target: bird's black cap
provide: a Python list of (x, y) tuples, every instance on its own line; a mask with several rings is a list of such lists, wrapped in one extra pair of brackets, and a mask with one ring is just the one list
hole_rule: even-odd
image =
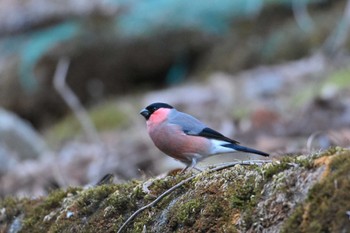
[(172, 109), (174, 108), (170, 105), (165, 103), (157, 102), (158, 103), (153, 103), (147, 106), (145, 109), (141, 110), (140, 114), (145, 117), (146, 120), (148, 120), (151, 115), (157, 110), (161, 108), (165, 108)]

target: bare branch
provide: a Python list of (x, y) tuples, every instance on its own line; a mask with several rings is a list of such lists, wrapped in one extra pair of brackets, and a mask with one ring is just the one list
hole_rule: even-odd
[(308, 137), (306, 146), (308, 151), (311, 152), (313, 148), (312, 149), (312, 144), (316, 138), (318, 136), (323, 134), (325, 132), (319, 131), (317, 131), (313, 133)]
[(90, 140), (94, 141), (99, 144), (102, 144), (96, 130), (87, 113), (85, 109), (82, 105), (79, 100), (70, 87), (66, 85), (66, 79), (67, 73), (69, 66), (69, 61), (66, 57), (59, 60), (53, 81), (54, 82), (54, 86), (57, 91), (68, 105), (78, 120), (87, 136)]
[(66, 83), (66, 79), (67, 73), (69, 66), (69, 61), (66, 57), (59, 60), (54, 76), (53, 81), (54, 87), (70, 108), (74, 114), (80, 124), (88, 139), (93, 142), (100, 146), (103, 156), (97, 161), (99, 164), (99, 169), (98, 174), (102, 175), (106, 166), (107, 160), (108, 155), (109, 157), (108, 151), (102, 141), (98, 135), (97, 131), (92, 122), (86, 110), (72, 90)]

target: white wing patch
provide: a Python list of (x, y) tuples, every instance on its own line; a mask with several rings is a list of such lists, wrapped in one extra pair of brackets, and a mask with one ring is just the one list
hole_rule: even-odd
[(210, 139), (212, 145), (211, 146), (211, 154), (216, 154), (227, 153), (234, 152), (237, 150), (234, 150), (234, 149), (222, 146), (222, 145), (229, 144), (228, 142), (214, 139)]

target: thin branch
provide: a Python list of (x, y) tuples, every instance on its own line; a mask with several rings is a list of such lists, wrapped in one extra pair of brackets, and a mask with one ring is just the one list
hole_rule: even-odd
[(324, 133), (321, 131), (317, 131), (313, 133), (308, 137), (306, 146), (308, 151), (311, 152), (313, 148), (312, 149), (312, 144), (315, 140), (317, 136), (321, 135)]
[(201, 172), (190, 177), (180, 182), (164, 192), (160, 196), (150, 203), (142, 207), (133, 213), (122, 225), (118, 230), (117, 233), (121, 233), (132, 220), (139, 214), (146, 209), (152, 207), (160, 201), (166, 196), (175, 190), (198, 176), (203, 173), (211, 173), (213, 172), (222, 170), (227, 168), (232, 167), (238, 164), (243, 165), (249, 165), (267, 163), (273, 162), (270, 160), (251, 160), (249, 161), (245, 161), (233, 162), (225, 164), (222, 165), (211, 169), (210, 170)]
[(190, 181), (196, 177), (198, 175), (196, 174), (180, 182), (174, 186), (167, 190), (163, 193), (160, 196), (150, 203), (142, 207), (133, 213), (123, 224), (119, 229), (117, 232), (118, 233), (122, 232), (124, 229), (128, 224), (131, 221), (140, 213), (146, 209), (153, 206), (170, 193), (176, 189), (180, 187), (184, 184)]
[(66, 84), (66, 79), (69, 66), (69, 59), (65, 58), (61, 58), (59, 61), (54, 75), (53, 82), (54, 87), (70, 108), (77, 119), (83, 130), (88, 139), (98, 145), (99, 145), (102, 151), (103, 157), (99, 160), (101, 164), (99, 168), (99, 175), (102, 175), (107, 162), (107, 157), (109, 156), (108, 151), (102, 141), (98, 135), (97, 131), (88, 114), (86, 110), (70, 87)]
[(87, 112), (80, 102), (79, 100), (70, 87), (66, 85), (66, 81), (67, 73), (69, 66), (69, 61), (66, 57), (59, 60), (53, 80), (55, 88), (73, 112), (76, 117), (81, 125), (88, 138), (93, 141), (99, 144), (102, 144), (100, 139), (94, 126), (89, 117)]

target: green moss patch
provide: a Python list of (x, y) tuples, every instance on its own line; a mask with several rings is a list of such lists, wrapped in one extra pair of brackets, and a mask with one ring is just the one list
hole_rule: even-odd
[[(106, 130), (114, 128), (121, 127), (125, 125), (129, 122), (129, 118), (125, 112), (114, 102), (110, 101), (92, 108), (88, 113), (91, 121), (94, 126), (99, 131)], [(50, 129), (46, 134), (47, 137), (51, 143), (66, 140), (75, 136), (79, 135), (82, 131), (81, 125), (77, 119), (74, 115), (69, 115)]]
[(329, 173), (318, 183), (310, 190), (307, 200), (296, 209), (293, 214), (284, 225), (283, 232), (348, 232), (350, 229), (350, 222), (346, 212), (350, 210), (350, 151), (338, 151), (338, 155), (331, 159), (328, 169)]
[(331, 74), (328, 80), (325, 85), (334, 85), (339, 88), (343, 88), (350, 87), (350, 70), (349, 68), (345, 68), (347, 69), (337, 70), (335, 73)]

